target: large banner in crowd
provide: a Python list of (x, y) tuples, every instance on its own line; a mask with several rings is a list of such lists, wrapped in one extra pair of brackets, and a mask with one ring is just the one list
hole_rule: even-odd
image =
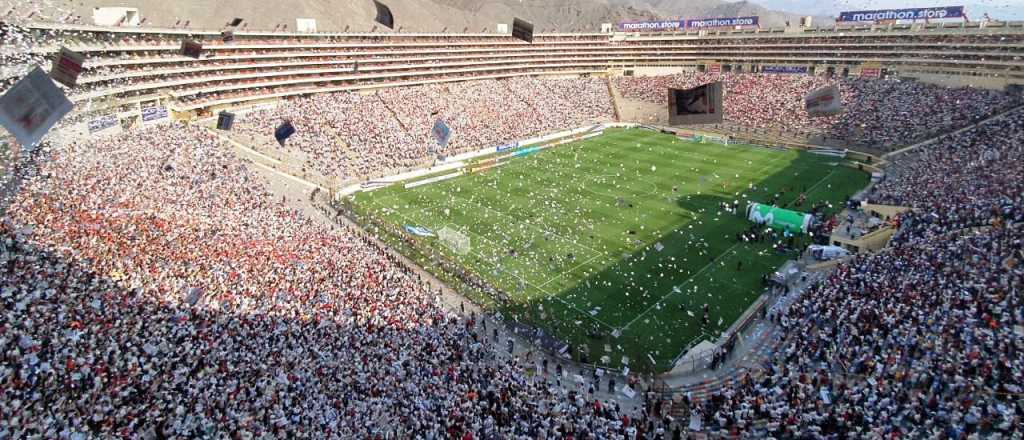
[(805, 109), (809, 116), (813, 117), (828, 116), (839, 114), (842, 110), (840, 90), (838, 85), (832, 85), (821, 88), (815, 90), (806, 95), (804, 99), (805, 103)]
[(689, 89), (669, 89), (669, 121), (671, 125), (704, 124), (722, 122), (724, 117), (723, 98), (723, 87), (721, 82), (715, 82)]
[(813, 218), (810, 214), (779, 208), (774, 206), (757, 203), (750, 203), (747, 208), (748, 220), (757, 224), (771, 227), (775, 229), (788, 231), (791, 233), (795, 233), (799, 232), (806, 233), (810, 225)]
[(749, 16), (747, 17), (703, 18), (676, 20), (644, 21), (626, 21), (618, 23), (618, 30), (622, 32), (669, 32), (683, 30), (691, 30), (754, 27), (759, 25), (759, 16)]
[(38, 65), (34, 70), (17, 82), (0, 97), (0, 124), (12, 134), (26, 151), (31, 150), (53, 126), (71, 110), (73, 105), (45, 72)]
[(898, 21), (904, 20), (909, 21), (940, 19), (962, 18), (966, 18), (963, 6), (947, 6), (943, 7), (894, 9), (855, 11), (841, 11), (837, 21), (842, 22), (865, 22)]
[(439, 146), (443, 148), (447, 146), (451, 136), (451, 130), (449, 126), (441, 119), (437, 119), (434, 124), (431, 131), (432, 134)]

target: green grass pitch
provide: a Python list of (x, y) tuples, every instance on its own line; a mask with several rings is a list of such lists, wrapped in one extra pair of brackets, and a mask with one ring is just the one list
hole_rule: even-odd
[[(774, 255), (767, 243), (740, 243), (735, 236), (750, 227), (742, 212), (748, 201), (766, 202), (778, 194), (779, 205), (806, 211), (817, 201), (829, 201), (838, 210), (843, 200), (867, 184), (868, 174), (836, 163), (841, 159), (793, 151), (741, 145), (696, 144), (661, 133), (637, 129), (617, 129), (594, 138), (549, 149), (484, 172), (408, 189), (400, 185), (355, 196), (356, 211), (369, 212), (395, 225), (423, 226), (436, 231), (449, 226), (469, 236), (472, 250), (464, 256), (453, 254), (437, 238), (413, 238), (461, 263), (465, 268), (509, 295), (511, 302), (500, 306), (503, 313), (533, 324), (587, 353), (592, 363), (607, 355), (612, 367), (619, 367), (626, 356), (632, 370), (665, 371), (687, 345), (702, 338), (713, 341), (738, 318), (761, 293), (761, 276), (782, 264), (789, 256)], [(740, 215), (722, 212), (720, 203), (740, 200)], [(703, 304), (710, 305), (710, 324), (702, 326)], [(808, 200), (800, 207), (794, 205), (799, 193), (805, 192)]]

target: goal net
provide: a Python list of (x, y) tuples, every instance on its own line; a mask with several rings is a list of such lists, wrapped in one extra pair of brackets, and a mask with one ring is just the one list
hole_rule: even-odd
[(729, 145), (728, 137), (720, 136), (706, 135), (701, 138), (703, 138), (703, 142), (708, 143), (712, 143), (724, 145)]
[(446, 226), (437, 233), (439, 240), (456, 253), (460, 255), (466, 255), (470, 250), (470, 240), (468, 236), (452, 228)]

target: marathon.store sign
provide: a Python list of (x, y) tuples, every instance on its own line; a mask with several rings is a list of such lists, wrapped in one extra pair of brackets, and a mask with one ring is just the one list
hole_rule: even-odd
[(900, 21), (937, 20), (959, 18), (966, 18), (963, 6), (949, 6), (945, 7), (921, 8), (875, 10), (861, 11), (841, 11), (837, 21), (841, 22), (867, 22)]
[(749, 17), (715, 18), (690, 19), (685, 22), (685, 29), (704, 29), (727, 28), (755, 27), (759, 25), (759, 16), (751, 16)]
[(750, 27), (755, 27), (759, 25), (759, 17), (755, 16), (749, 17), (707, 18), (679, 20), (647, 21), (619, 22), (618, 27), (619, 31), (626, 32), (643, 32), (676, 31), (684, 29), (694, 29), (698, 30), (705, 29)]
[(641, 32), (664, 31), (677, 31), (684, 25), (684, 21), (636, 21), (634, 22), (622, 22), (618, 23), (618, 27), (619, 31), (630, 32)]

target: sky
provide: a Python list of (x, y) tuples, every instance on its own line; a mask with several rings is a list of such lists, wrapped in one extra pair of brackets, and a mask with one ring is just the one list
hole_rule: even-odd
[(788, 12), (835, 16), (839, 11), (859, 10), (890, 9), (947, 6), (964, 6), (970, 20), (980, 20), (986, 12), (993, 18), (1003, 20), (1024, 20), (1024, 0), (971, 0), (967, 2), (953, 0), (949, 1), (938, 0), (930, 1), (910, 0), (906, 1), (896, 0), (752, 0), (770, 9), (782, 10)]

